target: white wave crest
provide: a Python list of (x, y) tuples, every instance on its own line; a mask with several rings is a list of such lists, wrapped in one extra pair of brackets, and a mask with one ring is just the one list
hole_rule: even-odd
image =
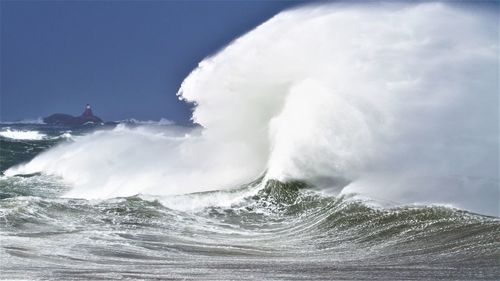
[(243, 143), (254, 153), (264, 157), (254, 157), (260, 167), (267, 167), (267, 178), (288, 179), (304, 179), (314, 183), (340, 187), (350, 182), (343, 192), (357, 192), (399, 202), (451, 202), (461, 207), (491, 214), (498, 213), (498, 68), (498, 15), (479, 9), (466, 10), (441, 3), (427, 3), (415, 5), (391, 4), (383, 5), (321, 6), (298, 9), (280, 14), (234, 42), (214, 57), (204, 60), (184, 82), (179, 93), (186, 100), (196, 102), (195, 121), (207, 128), (205, 137)]
[(29, 130), (13, 130), (9, 128), (4, 129), (6, 130), (0, 131), (0, 136), (7, 138), (19, 140), (41, 140), (47, 137), (46, 135), (37, 131)]
[(170, 125), (174, 125), (174, 122), (170, 120), (163, 118), (157, 121), (151, 120), (139, 120), (132, 118), (128, 119), (127, 119), (119, 121), (121, 123), (125, 123), (125, 124), (129, 123), (129, 124), (148, 125), (154, 125), (163, 126)]
[(73, 144), (58, 147), (36, 158), (26, 165), (11, 169), (5, 173), (40, 171), (61, 175), (75, 184), (72, 196), (107, 197), (139, 193), (176, 194), (229, 187), (249, 181), (267, 170), (267, 177), (281, 180), (298, 179), (340, 188), (346, 185), (343, 192), (357, 192), (400, 202), (442, 202), (485, 213), (496, 214), (498, 207), (498, 73), (498, 15), (480, 8), (467, 10), (442, 3), (425, 3), (413, 5), (398, 4), (362, 5), (328, 5), (304, 7), (281, 13), (229, 45), (215, 56), (205, 59), (184, 81), (179, 92), (180, 98), (197, 104), (192, 119), (206, 128), (200, 135), (170, 138), (154, 132), (125, 129), (99, 133), (80, 138)]

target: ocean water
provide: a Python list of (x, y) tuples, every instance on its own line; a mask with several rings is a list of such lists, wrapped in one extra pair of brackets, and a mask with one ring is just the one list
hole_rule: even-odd
[(192, 120), (200, 126), (184, 127), (164, 119), (156, 122), (127, 119), (114, 126), (71, 128), (55, 127), (36, 122), (13, 122), (0, 124), (0, 278), (10, 280), (351, 280), (500, 280), (499, 155), (499, 43), (498, 4), (481, 2), (476, 4), (430, 3), (380, 3), (328, 4), (300, 7), (278, 14), (206, 59), (183, 81), (178, 93), (179, 98), (194, 105)]
[[(326, 195), (302, 182), (281, 182), (270, 180), (264, 183), (262, 177), (253, 182), (231, 189), (168, 196), (140, 195), (91, 200), (65, 197), (72, 187), (61, 178), (38, 173), (14, 176), (2, 176), (0, 180), (1, 252), (1, 278), (11, 280), (93, 280), (126, 279), (173, 280), (390, 280), (497, 280), (500, 275), (500, 219), (444, 206), (403, 206), (387, 208), (349, 195), (339, 196)], [(74, 137), (91, 133), (84, 130), (79, 132), (42, 125), (22, 125), (8, 124), (10, 131), (30, 131), (45, 135), (44, 139), (21, 139), (0, 137), (2, 169), (28, 160), (59, 144), (75, 142)]]

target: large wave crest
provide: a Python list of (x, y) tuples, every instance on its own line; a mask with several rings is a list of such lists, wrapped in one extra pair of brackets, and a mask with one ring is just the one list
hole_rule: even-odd
[(192, 119), (205, 128), (198, 134), (168, 137), (149, 130), (120, 128), (83, 137), (70, 144), (57, 147), (39, 156), (29, 163), (9, 170), (5, 174), (25, 173), (39, 171), (59, 175), (72, 182), (74, 186), (71, 196), (94, 198), (130, 195), (138, 193), (175, 194), (225, 188), (248, 182), (266, 172), (266, 179), (303, 180), (327, 190), (358, 193), (401, 203), (448, 203), (483, 213), (494, 214), (498, 212), (499, 157), (498, 88), (498, 14), (476, 8), (468, 9), (438, 2), (413, 5), (391, 4), (309, 6), (282, 12), (247, 34), (237, 39), (215, 55), (204, 60), (183, 82), (178, 94), (180, 98), (196, 104)]

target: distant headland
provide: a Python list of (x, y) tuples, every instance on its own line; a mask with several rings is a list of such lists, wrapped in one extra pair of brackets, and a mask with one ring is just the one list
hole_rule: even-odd
[(88, 103), (82, 115), (78, 116), (71, 116), (73, 115), (59, 113), (53, 114), (47, 117), (43, 118), (44, 123), (50, 125), (71, 126), (94, 125), (103, 125), (104, 123), (102, 119), (94, 115), (93, 115), (91, 107)]

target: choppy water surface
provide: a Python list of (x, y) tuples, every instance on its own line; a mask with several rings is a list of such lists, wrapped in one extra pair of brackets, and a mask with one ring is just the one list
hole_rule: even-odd
[(415, 1), (411, 3), (359, 3), (352, 4), (324, 4), (283, 11), (199, 63), (179, 86), (178, 97), (194, 106), (192, 121), (200, 126), (178, 126), (169, 121), (143, 122), (132, 119), (95, 128), (61, 128), (32, 122), (0, 124), (0, 278), (30, 280), (114, 280), (119, 279), (200, 280), (500, 280), (499, 157), (499, 25), (498, 2), (463, 3)]
[[(283, 280), (369, 279), (388, 280), (420, 279), (425, 280), (496, 280), (500, 275), (500, 219), (439, 206), (405, 206), (390, 208), (382, 208), (349, 196), (335, 197), (325, 195), (300, 182), (282, 183), (270, 180), (264, 187), (260, 180), (236, 189), (174, 196), (156, 196), (142, 195), (104, 200), (87, 200), (60, 197), (70, 188), (60, 178), (38, 174), (0, 178), (0, 190), (2, 279), (23, 279), (78, 280), (134, 278), (142, 279)], [(2, 159), (20, 153), (29, 158), (48, 145), (46, 140), (15, 140), (2, 138), (2, 150)], [(26, 145), (34, 146), (33, 150), (25, 150)]]

